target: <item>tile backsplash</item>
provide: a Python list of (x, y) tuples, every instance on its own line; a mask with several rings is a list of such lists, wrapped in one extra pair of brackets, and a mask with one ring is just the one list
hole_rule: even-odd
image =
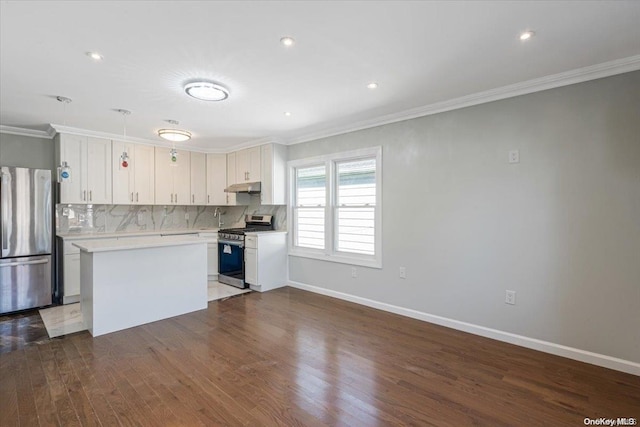
[[(131, 205), (79, 205), (57, 204), (56, 209), (56, 233), (105, 233), (168, 230), (218, 228), (218, 218), (214, 217), (215, 206)], [(280, 230), (286, 228), (286, 206), (280, 205), (260, 205), (259, 195), (253, 195), (249, 206), (219, 206), (222, 213), (222, 228), (243, 227), (246, 214), (269, 214), (274, 215), (275, 228)]]

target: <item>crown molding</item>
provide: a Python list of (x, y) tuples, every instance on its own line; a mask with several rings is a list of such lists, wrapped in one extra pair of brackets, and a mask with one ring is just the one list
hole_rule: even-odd
[(0, 133), (38, 138), (51, 139), (51, 136), (45, 131), (35, 130), (10, 126), (0, 125)]
[(357, 122), (347, 125), (328, 128), (289, 139), (286, 145), (291, 145), (315, 140), (388, 124), (486, 103), (518, 96), (579, 83), (629, 72), (640, 70), (640, 54), (625, 58), (585, 67), (497, 88), (407, 110)]
[(227, 152), (231, 152), (263, 145), (273, 143), (271, 144), (289, 145), (285, 141), (277, 137), (269, 136), (270, 137), (261, 138), (234, 145), (232, 150)]

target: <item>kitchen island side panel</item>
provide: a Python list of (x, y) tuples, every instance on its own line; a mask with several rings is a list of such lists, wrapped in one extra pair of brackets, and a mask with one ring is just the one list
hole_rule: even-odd
[(92, 335), (96, 336), (207, 308), (207, 275), (206, 242), (187, 245), (131, 249), (89, 253), (82, 250), (81, 256), (82, 294), (82, 311), (86, 324)]

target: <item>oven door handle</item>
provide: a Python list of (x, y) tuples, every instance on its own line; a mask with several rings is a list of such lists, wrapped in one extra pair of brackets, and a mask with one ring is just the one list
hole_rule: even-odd
[(218, 240), (218, 244), (222, 244), (226, 245), (237, 246), (243, 248), (244, 248), (244, 242), (242, 241), (232, 241), (222, 240)]

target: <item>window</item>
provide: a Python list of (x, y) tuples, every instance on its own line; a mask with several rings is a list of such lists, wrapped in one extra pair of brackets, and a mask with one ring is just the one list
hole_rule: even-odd
[(377, 148), (367, 149), (289, 162), (291, 182), (290, 224), (290, 255), (301, 256), (381, 268), (381, 220), (380, 216), (381, 148)]

